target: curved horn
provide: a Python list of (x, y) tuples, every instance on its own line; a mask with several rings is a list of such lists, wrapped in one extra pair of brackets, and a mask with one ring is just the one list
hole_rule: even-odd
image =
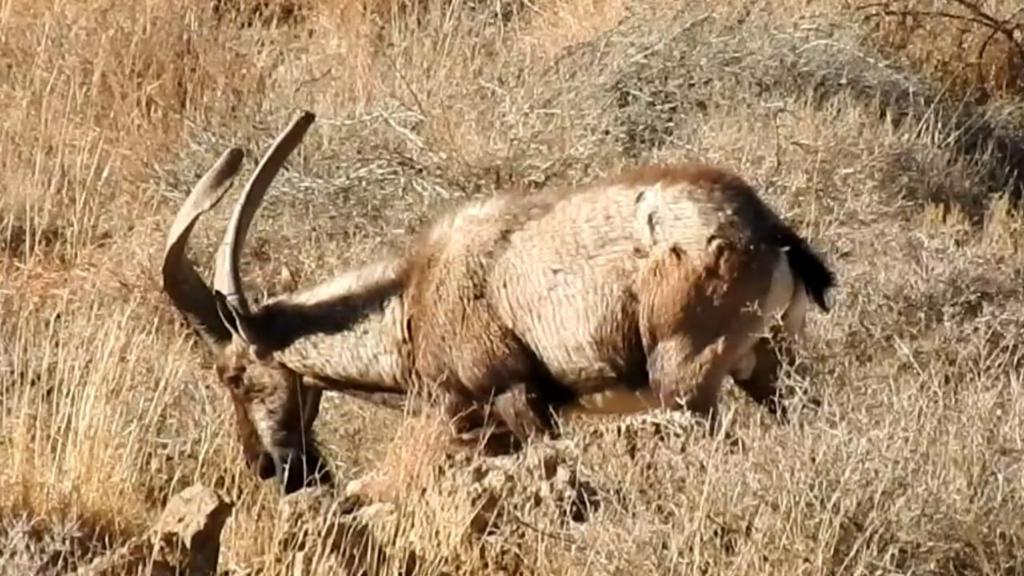
[(298, 146), (315, 117), (312, 112), (302, 111), (278, 137), (264, 156), (237, 203), (224, 238), (219, 248), (216, 261), (214, 287), (218, 306), (228, 310), (220, 309), (228, 326), (247, 342), (254, 343), (258, 336), (250, 320), (250, 309), (241, 283), (238, 260), (254, 215), (261, 203), (269, 186), (292, 151)]
[(186, 252), (189, 236), (198, 218), (217, 205), (229, 188), (240, 167), (244, 154), (239, 148), (231, 148), (224, 152), (218, 160), (196, 184), (179, 210), (168, 234), (162, 264), (162, 276), (163, 288), (175, 306), (210, 349), (216, 351), (222, 348), (230, 338), (230, 333), (218, 314), (213, 293), (196, 271)]

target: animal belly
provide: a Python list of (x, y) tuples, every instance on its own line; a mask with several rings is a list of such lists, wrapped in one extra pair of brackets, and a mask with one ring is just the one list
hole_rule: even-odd
[(565, 416), (590, 415), (614, 415), (631, 414), (651, 410), (660, 406), (660, 402), (656, 394), (649, 387), (634, 389), (626, 386), (620, 385), (604, 389), (600, 391), (580, 395), (572, 402), (566, 405), (562, 411)]

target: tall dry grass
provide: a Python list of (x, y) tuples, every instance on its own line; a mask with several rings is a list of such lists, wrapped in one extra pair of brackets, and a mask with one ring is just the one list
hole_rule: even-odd
[[(954, 19), (886, 15), (883, 9), (964, 12), (963, 3), (849, 3), (836, 0), (686, 3), (651, 0), (350, 0), (295, 0), (292, 11), (252, 13), (255, 2), (0, 1), (0, 419), (0, 573), (67, 573), (140, 533), (172, 493), (196, 481), (219, 487), (238, 503), (225, 531), (222, 564), (229, 573), (329, 573), (359, 545), (388, 553), (374, 561), (381, 572), (447, 573), (1024, 574), (1024, 398), (1023, 220), (1012, 207), (1022, 190), (1020, 63), (1011, 56), (1023, 19), (1011, 2), (977, 3), (1013, 33), (981, 63), (970, 61), (990, 32)], [(528, 187), (578, 181), (639, 161), (702, 158), (741, 171), (829, 257), (842, 281), (831, 316), (812, 315), (799, 369), (786, 375), (788, 386), (824, 401), (819, 409), (797, 399), (793, 424), (777, 426), (732, 390), (726, 398), (733, 444), (696, 434), (684, 419), (661, 415), (572, 425), (561, 445), (570, 468), (590, 484), (600, 503), (584, 523), (566, 520), (564, 495), (548, 484), (543, 446), (533, 446), (516, 464), (490, 471), (479, 461), (446, 464), (425, 421), (331, 397), (317, 427), (340, 477), (380, 471), (397, 503), (364, 526), (353, 526), (340, 505), (297, 512), (279, 506), (276, 492), (243, 472), (228, 407), (204, 356), (161, 295), (155, 273), (166, 227), (191, 184), (224, 147), (241, 143), (252, 160), (298, 106), (314, 110), (320, 118), (262, 210), (246, 258), (250, 285), (272, 293), (285, 263), (305, 285), (370, 255), (452, 203), (508, 185)], [(222, 207), (197, 229), (194, 253), (207, 271), (226, 215)], [(966, 50), (949, 44), (948, 26), (961, 26)], [(480, 506), (494, 525), (480, 533)]]

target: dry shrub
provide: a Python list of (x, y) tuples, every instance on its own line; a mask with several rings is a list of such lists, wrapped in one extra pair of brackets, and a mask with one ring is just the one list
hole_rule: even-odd
[(1024, 94), (1024, 14), (1018, 2), (998, 0), (886, 0), (882, 2), (864, 3), (861, 7), (877, 28), (878, 40), (889, 50), (907, 59), (911, 65), (933, 78), (956, 98), (973, 102)]

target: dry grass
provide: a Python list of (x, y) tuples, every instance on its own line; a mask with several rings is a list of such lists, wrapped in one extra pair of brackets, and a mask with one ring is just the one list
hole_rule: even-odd
[[(1024, 536), (1024, 221), (1011, 206), (1024, 189), (1021, 74), (1012, 40), (1024, 42), (1019, 9), (1012, 1), (977, 4), (1012, 32), (994, 36), (983, 58), (975, 58), (989, 31), (953, 18), (881, 15), (887, 10), (963, 11), (962, 3), (802, 1), (679, 3), (656, 0), (347, 0), (295, 0), (294, 11), (260, 19), (233, 7), (259, 2), (6, 1), (0, 5), (0, 437), (0, 573), (65, 573), (140, 532), (174, 492), (197, 480), (221, 488), (239, 502), (223, 536), (227, 573), (332, 573), (328, 527), (342, 521), (340, 508), (286, 518), (273, 487), (243, 472), (226, 400), (199, 352), (160, 292), (155, 272), (165, 229), (192, 181), (230, 143), (249, 147), (249, 161), (299, 106), (321, 117), (262, 211), (247, 256), (252, 283), (272, 292), (283, 263), (305, 284), (368, 256), (451, 202), (507, 185), (533, 186), (591, 178), (636, 161), (702, 158), (740, 170), (826, 253), (842, 280), (831, 317), (813, 316), (800, 370), (786, 376), (790, 385), (824, 400), (821, 409), (800, 409), (792, 425), (779, 427), (731, 391), (726, 401), (738, 446), (705, 437), (666, 415), (573, 425), (562, 447), (602, 503), (585, 523), (568, 522), (546, 480), (538, 445), (496, 480), (500, 501), (480, 492), (480, 462), (443, 465), (426, 422), (332, 397), (317, 427), (340, 477), (377, 469), (390, 474), (395, 507), (373, 532), (392, 574), (415, 552), (415, 573), (778, 574), (1023, 574)], [(226, 207), (198, 230), (195, 252), (208, 267)], [(495, 524), (483, 535), (473, 531), (482, 497)], [(670, 431), (659, 439), (649, 427), (654, 420)], [(289, 533), (304, 517), (312, 533)]]

